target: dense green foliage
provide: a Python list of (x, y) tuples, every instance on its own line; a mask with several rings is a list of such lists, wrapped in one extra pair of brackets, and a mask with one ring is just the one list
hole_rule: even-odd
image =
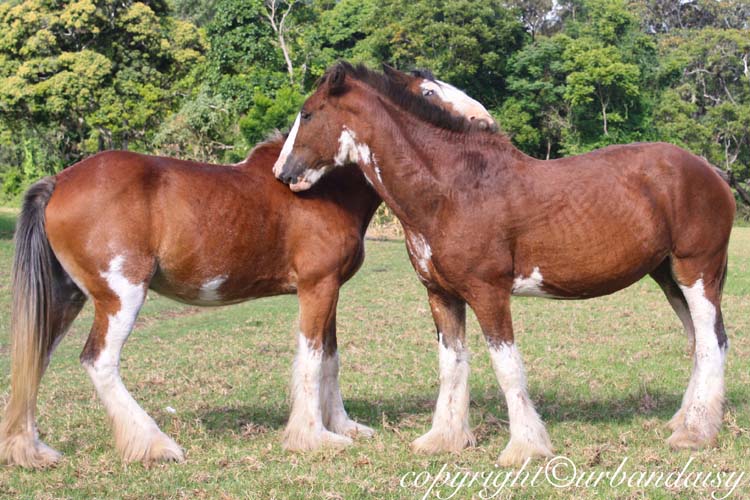
[(614, 143), (661, 140), (680, 144), (731, 173), (739, 190), (750, 178), (750, 3), (746, 0), (513, 0), (423, 0), (412, 2), (389, 0), (77, 0), (11, 0), (0, 4), (0, 179), (6, 196), (14, 196), (35, 178), (60, 169), (91, 153), (108, 148), (124, 148), (210, 161), (237, 161), (272, 129), (288, 127), (301, 102), (328, 65), (341, 58), (376, 65), (384, 61), (401, 68), (424, 67), (484, 102), (519, 147), (535, 157), (550, 158), (579, 153)]

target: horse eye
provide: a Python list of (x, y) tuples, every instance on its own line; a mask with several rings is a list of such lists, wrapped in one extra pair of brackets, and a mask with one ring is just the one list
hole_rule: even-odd
[(302, 111), (300, 114), (300, 115), (302, 119), (307, 121), (308, 120), (311, 118), (311, 114), (310, 112)]
[(423, 96), (425, 97), (429, 97), (433, 95), (434, 94), (434, 90), (430, 89), (427, 89), (423, 91)]

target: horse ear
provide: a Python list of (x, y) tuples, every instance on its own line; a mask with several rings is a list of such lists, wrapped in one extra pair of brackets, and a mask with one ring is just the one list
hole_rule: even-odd
[(333, 70), (330, 76), (329, 81), (329, 93), (334, 95), (343, 93), (346, 88), (346, 70), (343, 65), (339, 64)]
[(387, 78), (398, 83), (405, 85), (409, 83), (408, 75), (394, 68), (386, 63), (382, 63), (382, 66), (384, 74)]

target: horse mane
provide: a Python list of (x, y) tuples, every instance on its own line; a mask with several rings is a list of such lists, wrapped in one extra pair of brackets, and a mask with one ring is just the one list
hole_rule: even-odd
[(410, 73), (412, 76), (433, 82), (438, 82), (431, 70), (425, 69), (413, 69)]
[(244, 161), (245, 162), (249, 161), (253, 156), (269, 148), (278, 148), (282, 147), (288, 135), (289, 132), (283, 133), (277, 129), (275, 129), (266, 136), (264, 140), (256, 144), (251, 150)]
[(395, 105), (418, 118), (435, 126), (449, 131), (465, 133), (470, 132), (487, 132), (480, 125), (462, 117), (453, 114), (439, 106), (430, 102), (421, 96), (413, 94), (402, 85), (386, 75), (372, 70), (362, 64), (354, 66), (348, 62), (340, 61), (326, 71), (318, 83), (318, 88), (328, 82), (329, 86), (328, 91), (331, 95), (339, 95), (345, 93), (348, 89), (346, 85), (345, 77), (349, 77), (362, 82), (372, 88)]

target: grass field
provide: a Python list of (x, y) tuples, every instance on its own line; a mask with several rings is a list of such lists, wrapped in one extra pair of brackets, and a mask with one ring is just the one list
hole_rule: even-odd
[[(190, 308), (151, 294), (123, 354), (121, 373), (133, 396), (186, 451), (185, 464), (123, 465), (114, 448), (104, 412), (78, 359), (93, 315), (89, 304), (55, 354), (42, 386), (39, 411), (41, 439), (65, 454), (58, 468), (35, 472), (0, 466), (0, 495), (10, 498), (420, 498), (424, 496), (462, 498), (548, 498), (706, 498), (712, 488), (629, 486), (603, 479), (597, 487), (574, 486), (559, 488), (539, 477), (500, 488), (501, 478), (484, 491), (481, 481), (458, 489), (438, 483), (431, 491), (428, 472), (506, 474), (494, 462), (508, 439), (507, 413), (474, 317), (469, 320), (468, 337), (473, 356), (471, 379), (471, 420), (479, 445), (457, 455), (417, 456), (408, 451), (409, 442), (428, 430), (438, 387), (437, 347), (425, 293), (408, 262), (402, 241), (369, 241), (365, 267), (344, 287), (339, 307), (339, 340), (342, 352), (341, 384), (346, 407), (352, 417), (376, 429), (377, 436), (345, 450), (301, 455), (285, 453), (279, 445), (288, 410), (288, 383), (294, 346), (295, 296), (266, 299), (224, 308)], [(730, 272), (724, 299), (725, 322), (732, 342), (727, 371), (727, 410), (717, 449), (673, 452), (664, 444), (669, 432), (664, 425), (680, 405), (692, 362), (685, 354), (686, 340), (677, 319), (656, 286), (649, 279), (613, 296), (586, 301), (557, 302), (538, 299), (513, 299), (515, 333), (526, 362), (531, 395), (547, 425), (556, 452), (575, 463), (578, 474), (613, 472), (627, 459), (621, 472), (676, 473), (687, 466), (687, 472), (745, 472), (730, 498), (750, 498), (750, 344), (745, 336), (750, 322), (750, 229), (736, 228), (731, 243)], [(8, 338), (13, 212), (0, 211), (0, 399), (8, 398)], [(524, 471), (535, 473), (545, 462), (533, 462)], [(720, 498), (729, 487), (716, 492)]]

